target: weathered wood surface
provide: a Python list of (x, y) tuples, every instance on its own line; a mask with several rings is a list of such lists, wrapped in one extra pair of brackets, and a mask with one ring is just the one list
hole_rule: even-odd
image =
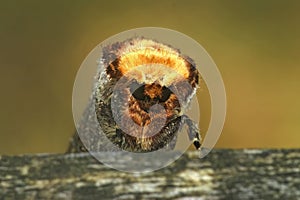
[(198, 152), (187, 152), (178, 160), (169, 166), (154, 172), (138, 174), (122, 172), (106, 167), (94, 159), (88, 154), (46, 155), (0, 156), (0, 199), (7, 199), (285, 199), (300, 199), (300, 149), (290, 149), (288, 150), (215, 150), (203, 159), (198, 159)]

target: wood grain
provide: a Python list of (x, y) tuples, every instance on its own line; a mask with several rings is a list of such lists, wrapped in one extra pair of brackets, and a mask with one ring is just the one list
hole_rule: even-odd
[[(183, 199), (283, 199), (300, 199), (300, 149), (272, 150), (268, 149), (238, 150), (221, 149), (212, 151), (205, 159), (199, 159), (197, 152), (187, 152), (178, 160), (169, 166), (154, 172), (146, 173), (131, 173), (121, 172), (107, 167), (93, 158), (87, 153), (74, 154), (2, 156), (0, 158), (0, 199), (7, 199)], [(112, 156), (109, 152), (105, 152), (108, 159)]]

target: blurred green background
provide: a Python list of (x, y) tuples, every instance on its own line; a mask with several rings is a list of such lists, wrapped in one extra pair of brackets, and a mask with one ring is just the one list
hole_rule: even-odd
[[(114, 34), (133, 28), (148, 26), (164, 27), (182, 32), (198, 41), (208, 52), (218, 66), (223, 77), (227, 93), (228, 107), (226, 123), (222, 134), (217, 144), (219, 148), (233, 148), (300, 147), (300, 22), (300, 1), (259, 1), (212, 1), (208, 2), (196, 1), (93, 1), (73, 0), (39, 1), (35, 0), (21, 1), (0, 1), (0, 84), (1, 94), (0, 105), (1, 109), (0, 144), (0, 154), (11, 154), (49, 152), (64, 152), (74, 129), (71, 104), (72, 88), (76, 73), (87, 54), (99, 43)], [(208, 105), (201, 105), (205, 116), (201, 122), (202, 132), (206, 129), (208, 123), (209, 109)], [(204, 97), (208, 92), (203, 90)]]

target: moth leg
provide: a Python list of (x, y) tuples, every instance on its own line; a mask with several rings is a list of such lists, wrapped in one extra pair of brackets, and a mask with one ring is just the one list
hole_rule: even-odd
[(188, 135), (190, 140), (194, 142), (193, 143), (196, 149), (199, 150), (201, 145), (201, 138), (200, 131), (197, 124), (193, 121), (186, 115), (182, 115), (182, 122), (188, 126)]

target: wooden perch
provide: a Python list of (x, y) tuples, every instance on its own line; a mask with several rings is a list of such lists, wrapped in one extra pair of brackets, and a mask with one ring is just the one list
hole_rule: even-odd
[(287, 150), (213, 150), (205, 159), (199, 159), (197, 152), (187, 152), (178, 160), (169, 166), (154, 172), (146, 173), (128, 173), (115, 170), (107, 167), (91, 157), (88, 153), (57, 155), (40, 155), (6, 156), (0, 156), (0, 199), (183, 199), (277, 199), (300, 199), (300, 149), (291, 149)]

